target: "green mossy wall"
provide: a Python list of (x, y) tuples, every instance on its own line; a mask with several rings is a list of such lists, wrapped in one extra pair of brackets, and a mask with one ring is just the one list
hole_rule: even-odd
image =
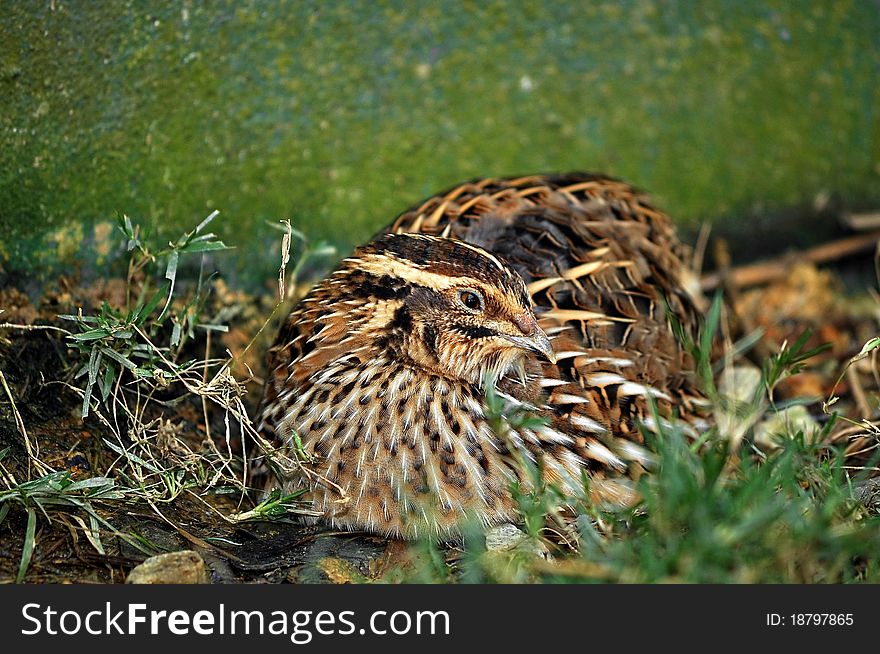
[(327, 239), (347, 249), (412, 203), (461, 180), (477, 176), (573, 169), (600, 170), (625, 178), (651, 191), (662, 206), (684, 223), (808, 205), (818, 193), (831, 193), (851, 207), (880, 202), (880, 143), (877, 136), (880, 83), (880, 4), (866, 0), (815, 2), (745, 0), (738, 2), (267, 2), (85, 2), (0, 0), (0, 267), (43, 274), (76, 261), (90, 262), (108, 252), (109, 221), (122, 212), (172, 238), (216, 208), (222, 212), (216, 230), (238, 250), (226, 262), (255, 281), (271, 278), (278, 234), (269, 224), (286, 217), (313, 239)]

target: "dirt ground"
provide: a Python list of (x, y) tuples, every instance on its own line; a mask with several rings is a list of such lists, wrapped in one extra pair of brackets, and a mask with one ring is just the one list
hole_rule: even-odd
[[(38, 516), (34, 553), (24, 581), (35, 583), (103, 583), (124, 581), (128, 572), (149, 554), (190, 549), (200, 552), (215, 582), (328, 582), (381, 576), (388, 557), (383, 539), (329, 532), (313, 527), (273, 521), (234, 524), (223, 518), (253, 508), (255, 495), (219, 488), (219, 492), (183, 492), (171, 501), (152, 505), (140, 498), (94, 503), (95, 511), (120, 533), (135, 536), (144, 545), (139, 548), (119, 537), (102, 538), (103, 555), (84, 537), (82, 528), (62, 509)], [(12, 287), (0, 291), (1, 321), (10, 326), (0, 330), (0, 367), (15, 403), (4, 392), (0, 400), (0, 457), (8, 478), (21, 482), (38, 476), (25, 445), (22, 430), (38, 449), (37, 458), (54, 471), (68, 471), (73, 481), (105, 474), (119, 464), (118, 454), (106, 445), (114, 434), (94, 414), (81, 419), (82, 398), (76, 391), (75, 371), (81, 364), (61, 329), (70, 329), (57, 315), (92, 311), (103, 302), (122, 303), (123, 284), (101, 281), (86, 288), (62, 277), (35, 301)], [(158, 419), (174, 439), (207, 456), (205, 411), (198, 397), (177, 392), (156, 399), (142, 417), (146, 424)], [(226, 309), (231, 328), (213, 348), (240, 352), (259, 328), (260, 303), (247, 295), (229, 292), (222, 283), (215, 285), (216, 310)], [(15, 580), (26, 533), (26, 513), (16, 505), (0, 524), (0, 583)], [(258, 377), (244, 382), (246, 408), (254, 412), (262, 382)], [(212, 406), (206, 410), (214, 434), (225, 433), (224, 413)], [(256, 371), (267, 343), (262, 343), (240, 360)], [(235, 457), (241, 456), (241, 441), (236, 433), (229, 445)], [(192, 345), (204, 353), (205, 337)], [(242, 472), (240, 458), (236, 458), (236, 473)], [(273, 330), (266, 328), (266, 342)]]

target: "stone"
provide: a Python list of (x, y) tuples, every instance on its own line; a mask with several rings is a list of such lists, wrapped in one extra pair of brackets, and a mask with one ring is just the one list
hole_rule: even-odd
[(130, 571), (126, 580), (126, 584), (205, 584), (210, 583), (209, 573), (203, 560), (197, 552), (189, 550), (185, 550), (150, 557)]

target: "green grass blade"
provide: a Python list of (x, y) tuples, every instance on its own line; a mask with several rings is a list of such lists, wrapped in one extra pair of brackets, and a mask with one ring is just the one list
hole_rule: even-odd
[(16, 579), (16, 583), (22, 583), (31, 560), (35, 545), (36, 518), (36, 514), (33, 508), (28, 508), (28, 518), (24, 544), (18, 572)]
[(79, 334), (76, 334), (69, 336), (74, 340), (82, 342), (103, 339), (109, 335), (109, 331), (105, 328), (102, 327), (88, 330)]
[(115, 484), (115, 480), (108, 477), (92, 477), (90, 478), (79, 481), (73, 483), (65, 489), (68, 492), (73, 492), (104, 487), (113, 487)]
[(193, 233), (197, 234), (201, 233), (220, 213), (219, 210), (214, 209), (195, 229)]
[(123, 355), (109, 348), (103, 347), (100, 350), (102, 354), (116, 361), (128, 369), (133, 370), (137, 368), (136, 364)]
[(145, 305), (138, 308), (135, 312), (133, 319), (134, 323), (138, 326), (142, 325), (158, 306), (165, 294), (170, 289), (170, 285), (167, 281), (155, 292), (149, 302)]
[(235, 249), (225, 245), (222, 241), (195, 240), (180, 248), (180, 252), (190, 253), (207, 252)]

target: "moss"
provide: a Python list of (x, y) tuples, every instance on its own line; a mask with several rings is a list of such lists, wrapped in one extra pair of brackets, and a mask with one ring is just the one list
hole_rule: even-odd
[[(839, 196), (851, 207), (880, 201), (880, 149), (877, 126), (880, 7), (859, 2), (621, 3), (426, 3), (417, 12), (404, 2), (340, 3), (185, 2), (151, 7), (137, 1), (112, 14), (90, 3), (17, 3), (1, 0), (0, 63), (0, 255), (9, 269), (45, 268), (69, 252), (52, 251), (52, 235), (77, 223), (90, 227), (123, 211), (167, 234), (176, 233), (218, 208), (220, 236), (239, 245), (237, 266), (263, 259), (266, 267), (246, 266), (253, 279), (267, 279), (277, 233), (266, 224), (287, 217), (313, 238), (327, 238), (345, 248), (365, 238), (407, 205), (458, 181), (481, 175), (589, 168), (623, 176), (652, 191), (667, 211), (685, 221), (807, 205), (819, 191)], [(79, 257), (89, 256), (90, 240), (79, 247)]]

